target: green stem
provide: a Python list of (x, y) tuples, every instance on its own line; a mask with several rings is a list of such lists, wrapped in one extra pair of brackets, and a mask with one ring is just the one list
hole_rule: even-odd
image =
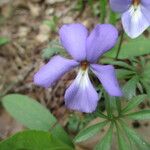
[(101, 0), (99, 1), (100, 3), (100, 23), (104, 23), (105, 21), (106, 13), (106, 9), (107, 1), (105, 0)]
[(117, 60), (122, 46), (124, 35), (124, 31), (122, 30), (121, 32), (119, 44), (117, 52), (115, 59)]

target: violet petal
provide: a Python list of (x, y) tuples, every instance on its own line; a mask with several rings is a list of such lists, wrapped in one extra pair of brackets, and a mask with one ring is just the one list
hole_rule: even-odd
[(104, 88), (108, 93), (109, 95), (114, 96), (122, 96), (122, 93), (117, 80), (116, 78), (115, 71), (114, 67), (111, 65), (101, 65), (93, 64), (92, 63), (91, 68), (94, 73), (98, 78), (102, 84)]
[[(141, 5), (141, 11), (149, 23), (150, 26), (150, 4), (148, 5)], [(149, 3), (150, 3), (150, 2), (149, 1)]]
[(94, 111), (95, 111), (99, 97), (98, 99), (98, 95), (95, 89), (91, 83), (88, 75), (88, 71), (86, 71), (80, 70), (76, 78), (66, 91), (65, 96), (65, 105), (69, 108), (75, 110), (77, 110), (81, 112), (90, 113)]
[(110, 0), (110, 5), (113, 11), (122, 13), (126, 11), (131, 5), (132, 4), (132, 0)]
[(116, 44), (118, 37), (118, 32), (116, 28), (112, 25), (108, 24), (98, 24), (93, 30), (87, 39), (87, 48), (86, 46), (87, 54), (87, 60), (93, 63), (94, 62), (96, 62), (99, 57), (104, 53), (109, 50)]
[(81, 24), (70, 24), (68, 25), (63, 25), (60, 29), (59, 31), (60, 37), (61, 42), (63, 46), (66, 50), (75, 60), (80, 61), (85, 59), (86, 57), (86, 49), (85, 51), (86, 41), (88, 33), (87, 29)]
[(149, 23), (147, 19), (144, 14), (143, 14), (141, 10), (141, 6), (139, 5), (136, 9), (136, 11), (134, 7), (135, 6), (131, 6), (129, 10), (124, 13), (123, 13), (122, 17), (122, 21), (123, 27), (125, 31), (128, 35), (129, 36), (132, 38), (136, 38), (137, 37), (144, 32), (144, 29), (145, 31), (147, 27), (148, 29)]
[(78, 61), (77, 63), (76, 61), (67, 59), (60, 56), (54, 56), (46, 65), (42, 66), (38, 72), (34, 75), (34, 83), (37, 85), (47, 88), (51, 86), (60, 78), (67, 72), (71, 70), (74, 67), (78, 65)]
[(141, 0), (141, 4), (145, 6), (146, 6), (150, 5), (150, 1), (148, 0)]

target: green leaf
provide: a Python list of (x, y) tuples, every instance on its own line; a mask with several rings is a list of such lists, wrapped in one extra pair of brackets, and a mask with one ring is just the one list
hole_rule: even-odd
[(149, 150), (150, 149), (150, 145), (143, 139), (142, 139), (140, 135), (137, 134), (139, 133), (136, 133), (133, 129), (129, 128), (127, 124), (125, 124), (122, 120), (118, 121), (120, 122), (122, 127), (126, 133), (126, 134), (130, 140), (134, 142), (140, 150)]
[(101, 58), (101, 63), (108, 64), (116, 65), (117, 66), (125, 68), (131, 70), (135, 71), (135, 68), (132, 66), (123, 61), (115, 61), (114, 59), (108, 58), (103, 58), (102, 60)]
[(63, 49), (57, 48), (53, 47), (55, 48), (52, 48), (48, 47), (50, 48), (45, 48), (43, 51), (42, 57), (45, 59), (49, 59), (53, 56), (57, 54), (60, 54)]
[(76, 136), (74, 140), (76, 143), (87, 140), (89, 138), (93, 136), (99, 132), (100, 132), (100, 130), (109, 122), (107, 121), (103, 121), (105, 122), (101, 122), (99, 123), (86, 128), (80, 131), (78, 135)]
[(0, 46), (1, 46), (8, 43), (9, 41), (9, 39), (4, 37), (0, 37)]
[(148, 61), (145, 65), (144, 63), (142, 70), (143, 70), (142, 75), (144, 79), (146, 79), (144, 78), (148, 79), (149, 82), (150, 78), (150, 62)]
[(141, 95), (140, 95), (133, 98), (133, 99), (129, 101), (127, 105), (122, 111), (122, 113), (125, 113), (131, 110), (137, 106), (143, 101), (144, 101), (147, 96), (148, 95), (143, 95), (145, 94)]
[(139, 77), (138, 76), (134, 76), (124, 85), (123, 90), (123, 91), (125, 98), (130, 99), (134, 96), (136, 96), (136, 87), (138, 86), (136, 86), (139, 80)]
[(42, 58), (45, 59), (49, 59), (53, 56), (57, 54), (59, 54), (64, 55), (65, 53), (64, 48), (63, 50), (63, 46), (62, 48), (57, 41), (51, 41), (48, 47), (43, 50), (42, 54)]
[(118, 140), (119, 150), (127, 150), (128, 149), (129, 150), (129, 147), (127, 143), (126, 144), (126, 140), (124, 136), (125, 135), (120, 134), (119, 132), (118, 134)]
[(73, 150), (73, 149), (62, 143), (56, 138), (51, 135), (50, 133), (43, 131), (36, 131), (28, 130), (30, 131), (25, 131), (18, 133), (11, 137), (0, 143), (0, 149), (3, 150), (36, 150)]
[(118, 126), (116, 122), (117, 135), (118, 141), (119, 150), (130, 150), (129, 143), (128, 145), (127, 140), (123, 132), (119, 126), (119, 124)]
[(132, 77), (135, 73), (135, 72), (125, 69), (116, 69), (117, 78), (120, 79), (126, 79)]
[(55, 16), (53, 16), (52, 19), (48, 20), (44, 20), (43, 23), (44, 24), (45, 24), (52, 30), (50, 31), (56, 32), (57, 29), (56, 28), (57, 25), (56, 25), (58, 21), (58, 18)]
[(42, 130), (46, 131), (50, 130), (52, 134), (58, 138), (62, 141), (71, 145), (72, 145), (71, 141), (67, 134), (64, 130), (57, 122), (56, 118), (43, 106), (35, 100), (27, 96), (26, 96), (19, 94), (11, 94), (2, 98), (2, 103), (6, 110), (18, 121), (30, 129)]
[(115, 25), (116, 23), (116, 13), (112, 11), (111, 10), (112, 9), (108, 9), (110, 10), (109, 18), (109, 23)]
[(149, 99), (150, 97), (150, 86), (145, 80), (141, 80), (142, 83), (146, 91), (146, 93), (148, 96)]
[(94, 149), (95, 150), (110, 150), (111, 146), (113, 132), (113, 128), (114, 126), (112, 122), (110, 126), (110, 127), (105, 135), (96, 146)]
[[(132, 39), (128, 38), (125, 40), (124, 41), (122, 45), (121, 52), (120, 50), (119, 57), (117, 58), (122, 59), (126, 59), (130, 58), (144, 55), (149, 54), (150, 54), (150, 47), (149, 49), (150, 45), (149, 38), (145, 38), (144, 36), (140, 36), (140, 37), (130, 40)], [(113, 49), (105, 54), (105, 56), (113, 58), (115, 58), (117, 51), (118, 44), (117, 44), (114, 49)]]
[(141, 111), (132, 113), (125, 115), (127, 117), (131, 119), (139, 120), (150, 119), (150, 110), (143, 110)]
[(101, 118), (108, 119), (108, 116), (104, 115), (101, 111), (98, 110), (96, 113), (97, 116)]

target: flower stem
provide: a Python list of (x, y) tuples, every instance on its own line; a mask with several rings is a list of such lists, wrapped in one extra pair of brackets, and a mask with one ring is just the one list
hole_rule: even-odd
[(115, 59), (117, 60), (120, 52), (123, 41), (124, 35), (124, 31), (122, 29), (120, 36), (119, 47), (118, 45), (117, 53)]
[(106, 13), (106, 9), (107, 1), (105, 0), (100, 0), (100, 22), (101, 24), (105, 22)]

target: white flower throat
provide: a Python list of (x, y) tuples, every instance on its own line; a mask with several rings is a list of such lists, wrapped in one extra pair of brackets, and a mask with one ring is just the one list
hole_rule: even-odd
[(80, 66), (79, 71), (75, 80), (78, 86), (82, 89), (86, 89), (89, 85), (89, 76), (88, 75), (89, 65), (88, 61), (84, 60), (86, 61), (82, 61), (80, 64)]

